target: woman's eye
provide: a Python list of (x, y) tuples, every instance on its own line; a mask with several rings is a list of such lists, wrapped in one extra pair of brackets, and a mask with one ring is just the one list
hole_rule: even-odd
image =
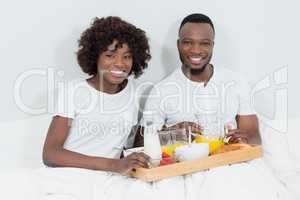
[(106, 57), (110, 58), (114, 56), (111, 54), (106, 54)]
[(123, 57), (126, 59), (131, 59), (133, 57), (131, 55), (127, 55)]

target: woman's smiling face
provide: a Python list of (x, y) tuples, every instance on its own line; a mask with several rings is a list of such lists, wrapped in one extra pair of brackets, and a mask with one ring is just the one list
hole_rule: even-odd
[(97, 63), (98, 73), (104, 81), (110, 84), (116, 85), (117, 84), (121, 84), (128, 76), (132, 68), (133, 64), (133, 59), (132, 54), (127, 44), (125, 43), (121, 45), (115, 40), (113, 43), (108, 46), (106, 51), (102, 52), (99, 57)]

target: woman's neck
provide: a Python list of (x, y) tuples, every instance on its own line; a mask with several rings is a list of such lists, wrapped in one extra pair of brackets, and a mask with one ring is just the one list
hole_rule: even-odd
[(103, 78), (100, 78), (98, 74), (93, 77), (87, 80), (89, 84), (93, 86), (96, 90), (101, 91), (105, 93), (112, 94), (118, 93), (120, 91), (124, 88), (124, 84), (126, 81), (120, 84), (112, 84), (108, 82)]

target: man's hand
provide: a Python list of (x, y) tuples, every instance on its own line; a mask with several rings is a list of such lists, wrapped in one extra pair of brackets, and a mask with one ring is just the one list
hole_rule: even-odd
[(226, 138), (229, 138), (228, 143), (232, 144), (233, 143), (248, 143), (249, 141), (249, 133), (247, 133), (247, 130), (237, 129), (231, 129), (226, 136)]
[(237, 115), (236, 119), (237, 123), (237, 129), (231, 129), (227, 130), (229, 131), (227, 135), (225, 136), (229, 138), (229, 143), (246, 143), (257, 144), (261, 144), (261, 139), (259, 133), (258, 124), (258, 120), (256, 116), (257, 115)]
[(186, 122), (181, 122), (174, 125), (170, 127), (163, 128), (163, 130), (181, 129), (189, 130), (189, 128), (190, 128), (192, 132), (202, 132), (203, 130), (203, 129), (199, 124), (192, 122), (188, 122), (184, 121)]

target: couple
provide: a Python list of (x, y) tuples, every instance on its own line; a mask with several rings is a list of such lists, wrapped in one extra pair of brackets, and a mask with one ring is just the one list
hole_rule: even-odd
[[(82, 35), (79, 41), (79, 49), (77, 53), (78, 62), (83, 71), (92, 77), (88, 79), (72, 81), (59, 91), (58, 100), (56, 112), (50, 125), (44, 146), (43, 161), (49, 168), (41, 169), (39, 173), (41, 180), (42, 195), (55, 199), (55, 195), (65, 195), (71, 199), (164, 199), (168, 198), (179, 199), (266, 199), (285, 199), (286, 191), (268, 170), (260, 159), (251, 162), (221, 167), (185, 176), (180, 176), (149, 184), (126, 176), (134, 169), (140, 167), (148, 167), (149, 156), (142, 153), (134, 153), (126, 157), (121, 156), (123, 147), (132, 144), (130, 137), (133, 128), (138, 122), (138, 100), (136, 96), (135, 87), (129, 77), (132, 75), (136, 78), (142, 74), (151, 59), (148, 41), (144, 31), (117, 17), (107, 17), (105, 18), (96, 18), (92, 24)], [(213, 66), (210, 62), (213, 52), (215, 31), (212, 21), (206, 16), (202, 14), (191, 14), (183, 19), (179, 29), (177, 44), (182, 66), (176, 70), (166, 78), (154, 86), (146, 103), (142, 121), (151, 120), (162, 129), (175, 128), (186, 128), (190, 127), (195, 131), (203, 130), (203, 124), (199, 124), (193, 116), (204, 111), (219, 117), (223, 122), (236, 124), (229, 132), (229, 143), (260, 143), (257, 118), (250, 106), (250, 90), (245, 80), (229, 70)], [(140, 134), (134, 134), (137, 142), (141, 139)]]

